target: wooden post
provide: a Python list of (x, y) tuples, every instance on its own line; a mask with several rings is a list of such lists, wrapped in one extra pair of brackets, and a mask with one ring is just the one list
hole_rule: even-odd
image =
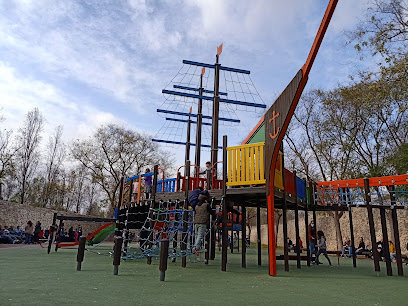
[(81, 266), (84, 259), (85, 246), (86, 242), (86, 238), (85, 236), (81, 236), (79, 239), (79, 243), (77, 255), (77, 271), (81, 271)]
[(299, 222), (298, 205), (297, 186), (297, 180), (296, 171), (294, 171), (294, 177), (295, 195), (294, 193), (295, 199), (295, 238), (296, 242), (295, 243), (296, 247), (297, 261), (297, 268), (300, 269), (301, 267), (300, 247), (299, 244), (300, 237), (299, 230)]
[(50, 225), (49, 233), (48, 242), (49, 240), (47, 251), (48, 255), (49, 254), (51, 250), (52, 244), (54, 240), (56, 224), (57, 217), (57, 213), (54, 213), (53, 215), (53, 219), (51, 227)]
[(315, 254), (317, 253), (316, 248), (317, 250), (316, 244), (317, 246), (317, 233), (318, 229), (317, 225), (316, 208), (316, 197), (317, 185), (314, 181), (312, 186), (313, 186), (312, 190), (313, 198), (312, 204), (313, 202), (313, 216), (314, 226), (316, 234), (315, 252)]
[(284, 268), (286, 272), (289, 272), (289, 264), (288, 243), (287, 224), (287, 206), (286, 195), (286, 191), (284, 191), (283, 196), (283, 201), (284, 201), (282, 213), (283, 215), (283, 230), (284, 250)]
[(308, 205), (310, 205), (312, 194), (311, 182), (309, 180), (309, 201), (305, 206), (305, 224), (306, 242), (307, 260), (307, 266), (311, 267), (310, 266), (311, 259), (310, 257), (309, 234), (308, 225), (309, 227), (308, 214)]
[(245, 268), (246, 268), (246, 209), (245, 205), (246, 204), (242, 205), (242, 225), (241, 223), (242, 231), (242, 267)]
[(380, 207), (380, 213), (382, 229), (383, 239), (383, 245), (385, 256), (387, 274), (388, 276), (392, 276), (392, 271), (390, 255), (389, 248), (388, 232), (386, 223), (385, 208), (386, 207)]
[(367, 208), (369, 225), (370, 229), (370, 234), (372, 247), (372, 251), (374, 259), (374, 263), (375, 271), (379, 272), (380, 270), (379, 259), (379, 255), (376, 246), (376, 238), (372, 208), (371, 203), (371, 198), (369, 184), (369, 180), (368, 178), (364, 178), (364, 184), (365, 200), (365, 204)]
[(227, 204), (227, 190), (226, 186), (227, 178), (227, 137), (225, 134), (223, 137), (223, 188), (222, 211), (222, 268), (221, 266), (222, 271), (226, 271), (227, 263), (227, 255), (228, 237)]
[(395, 188), (392, 184), (389, 188), (390, 197), (391, 201), (392, 217), (394, 232), (394, 237), (395, 241), (394, 242), (396, 250), (396, 257), (398, 273), (399, 276), (403, 276), (403, 267), (402, 262), (401, 249), (399, 233), (399, 228), (398, 221), (397, 210), (395, 207), (396, 202), (395, 199)]
[(257, 239), (258, 257), (258, 264), (260, 267), (262, 263), (261, 260), (261, 218), (260, 203), (258, 203), (257, 208)]
[(159, 266), (160, 274), (160, 281), (165, 281), (165, 273), (167, 269), (168, 258), (169, 244), (169, 240), (167, 239), (161, 241), (160, 258)]
[[(153, 182), (150, 206), (149, 213), (149, 220), (150, 218), (149, 227), (149, 232), (147, 238), (148, 239), (147, 246), (148, 248), (152, 248), (152, 244), (151, 242), (153, 238), (154, 225), (153, 218), (153, 211), (155, 207), (156, 202), (155, 202), (157, 187), (158, 169), (158, 165), (155, 165), (153, 171)], [(147, 260), (147, 265), (151, 265), (152, 261), (152, 257), (148, 255)]]
[(62, 218), (59, 223), (59, 227), (58, 225), (57, 230), (55, 234), (56, 235), (56, 239), (55, 252), (57, 252), (59, 247), (59, 243), (61, 242), (61, 231), (63, 222)]
[(283, 195), (283, 207), (282, 211), (283, 219), (283, 233), (284, 253), (284, 270), (289, 273), (289, 264), (288, 243), (287, 222), (287, 205), (286, 186), (284, 171), (284, 159), (283, 144), (281, 144), (282, 158), (282, 179), (284, 188)]
[(233, 225), (233, 220), (231, 220), (232, 228), (231, 226), (230, 233), (231, 237), (230, 244), (230, 252), (233, 253), (234, 236)]
[(121, 255), (121, 251), (123, 240), (123, 238), (121, 237), (115, 237), (114, 248), (113, 264), (114, 266), (114, 275), (118, 275), (118, 270), (120, 263)]
[[(216, 235), (215, 228), (213, 225), (213, 220), (214, 222), (212, 215), (210, 217), (211, 222), (210, 225), (211, 226), (210, 231), (210, 260), (214, 260), (215, 259), (216, 241)], [(214, 205), (213, 207), (215, 201), (211, 201), (211, 211), (213, 212), (215, 209)]]
[[(132, 200), (132, 196), (133, 186), (133, 180), (134, 182), (133, 178), (130, 182), (129, 195), (129, 201), (131, 204)], [(163, 183), (164, 185), (164, 182)]]
[(354, 232), (353, 221), (352, 212), (352, 208), (350, 205), (348, 208), (349, 216), (350, 228), (351, 242), (353, 255), (353, 266), (355, 269), (356, 265), (356, 256), (355, 251), (356, 253), (355, 243)]
[(240, 240), (240, 231), (238, 230), (236, 231), (237, 237), (237, 252), (239, 252), (241, 238)]
[(356, 265), (355, 242), (354, 231), (352, 213), (351, 201), (348, 191), (347, 193), (347, 188), (340, 188), (342, 195), (341, 201), (342, 201), (347, 204), (348, 211), (349, 215), (349, 221), (350, 231), (351, 245), (353, 261), (353, 266), (355, 269)]
[[(186, 164), (185, 171), (185, 188), (184, 201), (183, 222), (183, 229), (181, 241), (181, 250), (185, 253), (187, 249), (188, 239), (188, 200), (190, 181), (190, 161), (188, 160)], [(185, 268), (187, 260), (186, 256), (182, 256), (182, 267)]]

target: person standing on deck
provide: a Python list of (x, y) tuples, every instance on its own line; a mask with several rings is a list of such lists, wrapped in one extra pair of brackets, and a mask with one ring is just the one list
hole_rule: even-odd
[[(145, 191), (144, 189), (145, 195), (145, 199), (150, 199), (150, 196), (152, 192), (152, 188), (153, 184), (152, 179), (152, 175), (148, 175), (150, 176), (145, 176), (144, 181), (145, 179)], [(145, 172), (146, 173), (150, 173), (150, 169), (148, 167)]]

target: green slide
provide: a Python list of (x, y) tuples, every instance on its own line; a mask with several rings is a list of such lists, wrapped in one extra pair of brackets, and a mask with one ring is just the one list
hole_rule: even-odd
[(115, 229), (115, 224), (114, 224), (110, 227), (108, 227), (102, 230), (96, 235), (91, 239), (92, 240), (86, 243), (89, 245), (91, 245), (100, 243), (110, 235), (110, 233), (114, 231)]

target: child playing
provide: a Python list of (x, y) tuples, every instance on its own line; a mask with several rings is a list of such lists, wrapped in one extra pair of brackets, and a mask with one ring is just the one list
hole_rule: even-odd
[(195, 243), (192, 249), (192, 252), (199, 256), (197, 250), (200, 249), (206, 233), (207, 227), (208, 222), (209, 224), (209, 215), (211, 210), (209, 202), (210, 196), (201, 194), (198, 198), (198, 203), (195, 207), (194, 227), (195, 233)]
[(326, 239), (323, 232), (320, 229), (317, 233), (318, 239), (318, 247), (319, 249), (316, 256), (315, 260), (316, 261), (312, 263), (317, 265), (320, 264), (319, 259), (319, 255), (322, 254), (325, 256), (329, 263), (329, 266), (332, 267), (332, 265), (329, 257), (328, 256), (326, 248)]

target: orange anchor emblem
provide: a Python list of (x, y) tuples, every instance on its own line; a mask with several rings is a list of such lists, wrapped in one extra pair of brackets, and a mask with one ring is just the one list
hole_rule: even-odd
[(276, 118), (281, 114), (279, 113), (275, 114), (275, 110), (274, 112), (273, 110), (272, 117), (273, 118), (269, 119), (269, 123), (271, 123), (273, 120), (273, 130), (274, 134), (269, 133), (269, 135), (271, 139), (275, 139), (278, 135), (280, 128), (279, 126), (276, 130), (275, 122), (275, 118)]

